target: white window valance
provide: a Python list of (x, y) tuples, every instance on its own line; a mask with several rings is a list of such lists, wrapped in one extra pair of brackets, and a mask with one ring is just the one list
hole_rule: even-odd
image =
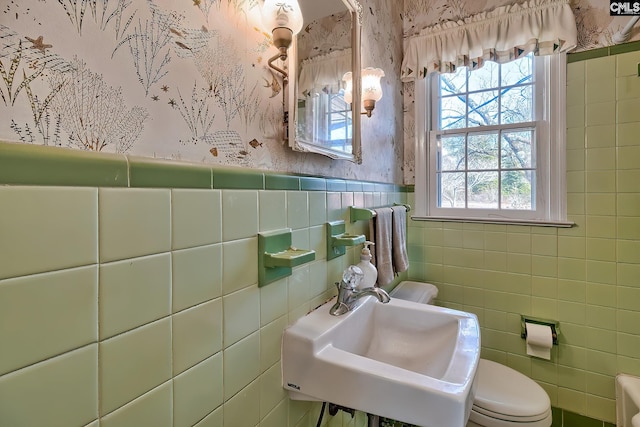
[(537, 55), (545, 55), (563, 52), (573, 49), (577, 44), (577, 33), (575, 17), (570, 7), (569, 0), (530, 0), (522, 3), (504, 6), (466, 18), (460, 21), (447, 21), (424, 29), (417, 35), (407, 39), (402, 69), (402, 81), (406, 82), (422, 78), (433, 72), (454, 72), (457, 66), (467, 66), (471, 69), (480, 68), (486, 60), (502, 63), (511, 61), (532, 52)]
[(298, 85), (298, 90), (299, 94), (318, 92), (325, 90), (329, 90), (333, 93), (337, 93), (341, 86), (343, 77), (345, 73), (352, 70), (352, 51), (351, 48), (337, 51), (303, 60), (300, 66)]

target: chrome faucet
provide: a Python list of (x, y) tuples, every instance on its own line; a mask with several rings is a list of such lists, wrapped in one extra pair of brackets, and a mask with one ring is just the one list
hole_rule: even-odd
[(362, 271), (359, 267), (352, 265), (345, 270), (341, 283), (335, 282), (338, 289), (338, 295), (336, 303), (330, 308), (330, 314), (336, 316), (344, 314), (353, 309), (358, 299), (370, 295), (376, 296), (379, 301), (383, 303), (387, 303), (391, 300), (387, 292), (380, 288), (376, 287), (370, 287), (359, 290), (356, 289), (358, 284), (364, 275)]

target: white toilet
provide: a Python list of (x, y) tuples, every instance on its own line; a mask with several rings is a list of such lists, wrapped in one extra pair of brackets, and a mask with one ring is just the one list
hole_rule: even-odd
[[(492, 361), (480, 359), (476, 380), (476, 394), (467, 427), (551, 427), (552, 417), (550, 400), (546, 392), (536, 382), (524, 375), (508, 367)], [(391, 297), (423, 303), (432, 304), (438, 293), (438, 288), (431, 284), (412, 281), (402, 281), (390, 293)]]

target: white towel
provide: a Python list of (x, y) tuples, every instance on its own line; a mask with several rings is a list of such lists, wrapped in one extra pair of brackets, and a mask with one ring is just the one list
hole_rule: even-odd
[(396, 274), (408, 270), (409, 264), (406, 247), (406, 206), (394, 206), (392, 209), (393, 213), (392, 218), (392, 243), (393, 265), (393, 270)]
[(392, 221), (393, 211), (389, 208), (375, 209), (376, 215), (372, 220), (375, 231), (370, 234), (375, 238), (375, 252), (376, 267), (378, 271), (378, 275), (377, 282), (378, 286), (385, 286), (392, 282), (394, 277), (392, 254)]

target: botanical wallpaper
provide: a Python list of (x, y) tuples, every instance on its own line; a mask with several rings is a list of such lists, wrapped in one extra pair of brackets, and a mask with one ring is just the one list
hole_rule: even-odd
[(376, 109), (376, 118), (363, 122), (363, 165), (331, 160), (318, 155), (292, 152), (283, 139), (282, 112), (282, 79), (266, 66), (267, 59), (275, 53), (270, 34), (262, 28), (259, 0), (9, 0), (3, 4), (0, 16), (0, 140), (206, 163), (401, 183), (402, 129), (402, 98), (399, 77), (402, 43), (402, 16), (384, 0), (363, 0), (363, 65), (383, 68), (387, 76), (383, 84), (385, 96)]
[[(418, 33), (424, 28), (443, 21), (456, 20), (501, 6), (514, 3), (514, 0), (404, 0), (403, 38), (409, 37)], [(571, 6), (575, 14), (578, 33), (578, 46), (573, 52), (588, 50), (613, 45), (612, 36), (629, 22), (630, 17), (612, 17), (609, 13), (609, 1), (603, 0), (571, 0)], [(404, 169), (404, 184), (415, 184), (415, 157), (414, 140), (415, 136), (414, 103), (414, 83), (404, 84)], [(640, 40), (640, 23), (633, 29), (629, 41)]]

